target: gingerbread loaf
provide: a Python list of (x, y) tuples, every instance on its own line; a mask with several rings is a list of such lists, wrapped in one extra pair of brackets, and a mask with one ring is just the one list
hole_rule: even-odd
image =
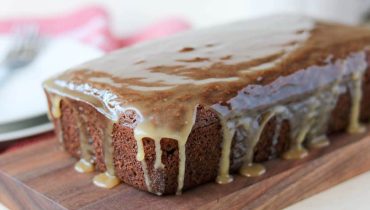
[(260, 175), (266, 172), (262, 162), (275, 158), (292, 159), (304, 158), (311, 148), (330, 146), (329, 134), (339, 132), (357, 133), (365, 130), (361, 123), (370, 120), (370, 72), (368, 68), (370, 57), (367, 48), (370, 44), (370, 29), (318, 21), (306, 17), (292, 16), (275, 16), (186, 32), (164, 39), (145, 43), (111, 53), (101, 58), (88, 62), (46, 81), (44, 87), (49, 102), (50, 116), (54, 123), (58, 137), (67, 152), (79, 159), (74, 168), (79, 172), (101, 171), (92, 182), (98, 186), (110, 188), (122, 182), (157, 195), (180, 193), (184, 190), (212, 181), (222, 184), (230, 183), (233, 179), (231, 174), (238, 173), (247, 178)]

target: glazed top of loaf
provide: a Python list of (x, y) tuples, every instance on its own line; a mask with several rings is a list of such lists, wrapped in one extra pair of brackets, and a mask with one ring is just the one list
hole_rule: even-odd
[[(49, 92), (87, 102), (109, 118), (116, 122), (122, 114), (136, 113), (136, 122), (135, 137), (141, 137), (186, 139), (194, 123), (196, 107), (200, 104), (213, 109), (221, 116), (229, 116), (243, 110), (254, 110), (283, 99), (305, 93), (336, 80), (333, 71), (320, 70), (320, 66), (337, 65), (336, 61), (352, 56), (356, 64), (356, 53), (364, 50), (370, 42), (370, 32), (367, 28), (355, 27), (316, 21), (306, 17), (290, 15), (291, 16), (274, 16), (186, 32), (167, 38), (141, 44), (111, 53), (101, 58), (83, 64), (45, 82), (44, 87)], [(304, 71), (308, 68), (318, 68), (317, 80), (304, 81)], [(286, 91), (280, 91), (281, 87), (291, 87)]]

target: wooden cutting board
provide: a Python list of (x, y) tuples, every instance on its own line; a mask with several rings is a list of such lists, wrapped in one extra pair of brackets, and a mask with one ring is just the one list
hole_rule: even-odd
[(91, 181), (94, 174), (79, 174), (73, 170), (74, 159), (61, 150), (54, 135), (43, 135), (38, 137), (41, 141), (25, 147), (7, 153), (0, 156), (0, 201), (12, 209), (107, 209), (206, 209), (280, 209), (317, 193), (364, 172), (370, 170), (370, 132), (357, 135), (341, 135), (331, 137), (332, 143), (330, 147), (311, 151), (309, 156), (303, 160), (295, 161), (272, 160), (266, 163), (268, 173), (258, 178), (247, 178), (236, 175), (233, 183), (225, 185), (210, 183), (188, 191), (184, 192), (182, 196), (164, 196), (160, 197), (137, 190), (127, 185), (123, 184), (111, 190), (103, 189), (94, 186)]

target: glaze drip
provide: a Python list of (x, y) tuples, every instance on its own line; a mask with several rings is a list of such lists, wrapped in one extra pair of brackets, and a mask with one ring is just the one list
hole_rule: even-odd
[(159, 168), (163, 169), (164, 167), (164, 165), (161, 160), (162, 154), (161, 146), (160, 141), (161, 140), (155, 140), (155, 150), (156, 154), (155, 165), (154, 164), (155, 169), (159, 169)]
[(330, 144), (328, 137), (326, 135), (331, 114), (336, 105), (339, 96), (342, 92), (340, 86), (339, 86), (342, 78), (340, 78), (327, 90), (322, 90), (317, 94), (316, 98), (319, 103), (315, 109), (314, 114), (316, 115), (312, 120), (309, 132), (308, 132), (306, 137), (307, 141), (306, 145), (310, 148), (319, 148), (327, 146)]
[(151, 185), (151, 179), (150, 179), (148, 171), (146, 162), (145, 160), (141, 160), (142, 168), (143, 173), (145, 182), (148, 192), (153, 192)]
[(61, 122), (61, 102), (62, 98), (60, 96), (53, 94), (47, 93), (48, 99), (49, 97), (50, 105), (47, 113), (49, 120), (53, 121), (55, 128), (57, 131), (58, 139), (60, 143), (63, 143), (63, 134)]
[(295, 112), (296, 113), (292, 114), (296, 116), (302, 113), (303, 117), (295, 117), (291, 119), (290, 125), (292, 126), (291, 140), (290, 148), (283, 156), (284, 159), (300, 159), (305, 157), (308, 155), (308, 151), (304, 148), (303, 143), (306, 137), (310, 130), (313, 125), (315, 117), (318, 117), (316, 111), (320, 105), (320, 101), (318, 101), (316, 97), (311, 97), (303, 103), (300, 103), (295, 106), (293, 105), (292, 107)]
[(279, 106), (275, 106), (272, 110), (268, 111), (262, 116), (243, 118), (240, 122), (246, 133), (247, 138), (246, 139), (246, 144), (247, 148), (243, 163), (243, 165), (240, 170), (240, 174), (247, 177), (252, 177), (259, 176), (265, 173), (266, 170), (263, 165), (259, 164), (253, 162), (254, 150), (257, 144), (261, 137), (262, 132), (269, 121), (274, 117), (286, 111), (285, 107)]
[(160, 140), (163, 138), (169, 138), (177, 140), (178, 144), (179, 154), (179, 166), (178, 179), (177, 194), (181, 194), (181, 191), (183, 187), (184, 177), (185, 172), (186, 154), (186, 143), (195, 121), (195, 117), (196, 105), (195, 109), (187, 113), (186, 120), (180, 130), (175, 131), (170, 128), (160, 128), (156, 126), (153, 122), (149, 120), (145, 120), (137, 125), (134, 129), (134, 136), (137, 142), (137, 160), (141, 162), (144, 174), (146, 184), (148, 191), (152, 191), (151, 190), (150, 182), (151, 183), (145, 161), (145, 153), (142, 140), (144, 138), (148, 138), (153, 139), (155, 143), (156, 151), (155, 169), (162, 169), (164, 166), (161, 160), (162, 152), (160, 146)]
[(75, 164), (75, 167), (76, 171), (81, 172), (89, 172), (93, 171), (94, 165), (93, 167), (92, 160), (93, 148), (90, 140), (88, 140), (92, 137), (90, 137), (86, 123), (87, 123), (87, 117), (82, 113), (83, 111), (81, 107), (79, 107), (74, 109), (75, 116), (77, 120), (76, 122), (79, 130), (79, 135), (80, 147), (81, 157), (80, 161)]
[(56, 96), (52, 96), (50, 102), (51, 100), (51, 109), (49, 113), (50, 116), (52, 116), (52, 118), (57, 119), (61, 117), (60, 102), (61, 104), (61, 97)]
[(103, 140), (103, 148), (104, 162), (106, 167), (106, 171), (103, 173), (96, 175), (93, 179), (93, 183), (98, 186), (100, 187), (107, 188), (111, 188), (119, 184), (120, 182), (119, 178), (115, 176), (114, 156), (113, 145), (112, 137), (113, 129), (113, 122), (108, 120), (108, 121), (109, 122), (105, 123), (107, 127), (103, 130), (104, 135)]
[(220, 184), (225, 184), (229, 183), (233, 181), (233, 177), (229, 174), (230, 162), (230, 150), (232, 143), (233, 138), (235, 134), (235, 126), (230, 122), (228, 122), (222, 117), (221, 116), (220, 121), (222, 127), (223, 139), (221, 156), (220, 161), (220, 165), (217, 178), (216, 177), (216, 182)]
[[(151, 192), (152, 192), (151, 183), (151, 181), (149, 177), (147, 166), (145, 159), (145, 153), (142, 138), (136, 131), (136, 135), (135, 138), (137, 142), (137, 154), (136, 159), (141, 162), (143, 174), (146, 186), (148, 191)], [(144, 136), (146, 135), (141, 135)]]
[(285, 120), (281, 117), (278, 116), (280, 116), (279, 114), (276, 118), (276, 126), (274, 132), (273, 138), (272, 139), (272, 143), (270, 149), (271, 156), (270, 154), (269, 159), (273, 159), (271, 158), (276, 157), (276, 147), (278, 143), (280, 134), (281, 133), (282, 125), (284, 121)]
[(349, 87), (348, 87), (352, 98), (351, 103), (350, 121), (348, 129), (347, 129), (349, 133), (362, 133), (366, 131), (366, 128), (362, 125), (360, 124), (359, 119), (360, 111), (361, 107), (362, 93), (362, 87), (363, 77), (366, 69), (360, 69), (357, 71), (352, 73), (351, 78), (351, 82), (349, 83)]

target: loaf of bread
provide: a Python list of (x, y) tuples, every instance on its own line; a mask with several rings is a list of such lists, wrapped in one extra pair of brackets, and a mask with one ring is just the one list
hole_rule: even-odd
[(312, 148), (330, 146), (328, 135), (335, 132), (361, 133), (366, 129), (361, 123), (370, 120), (370, 73), (368, 69), (369, 55), (367, 48), (370, 43), (370, 30), (366, 28), (316, 21), (306, 17), (291, 15), (279, 15), (186, 32), (164, 39), (141, 44), (112, 53), (69, 70), (45, 82), (44, 87), (50, 107), (50, 116), (54, 123), (58, 137), (67, 152), (79, 159), (74, 168), (79, 172), (101, 171), (93, 178), (93, 183), (101, 187), (111, 188), (121, 182), (158, 195), (180, 193), (185, 190), (213, 180), (222, 185), (233, 181), (232, 173), (238, 173), (246, 178), (260, 175), (266, 172), (262, 162), (275, 158), (292, 159), (304, 158)]

